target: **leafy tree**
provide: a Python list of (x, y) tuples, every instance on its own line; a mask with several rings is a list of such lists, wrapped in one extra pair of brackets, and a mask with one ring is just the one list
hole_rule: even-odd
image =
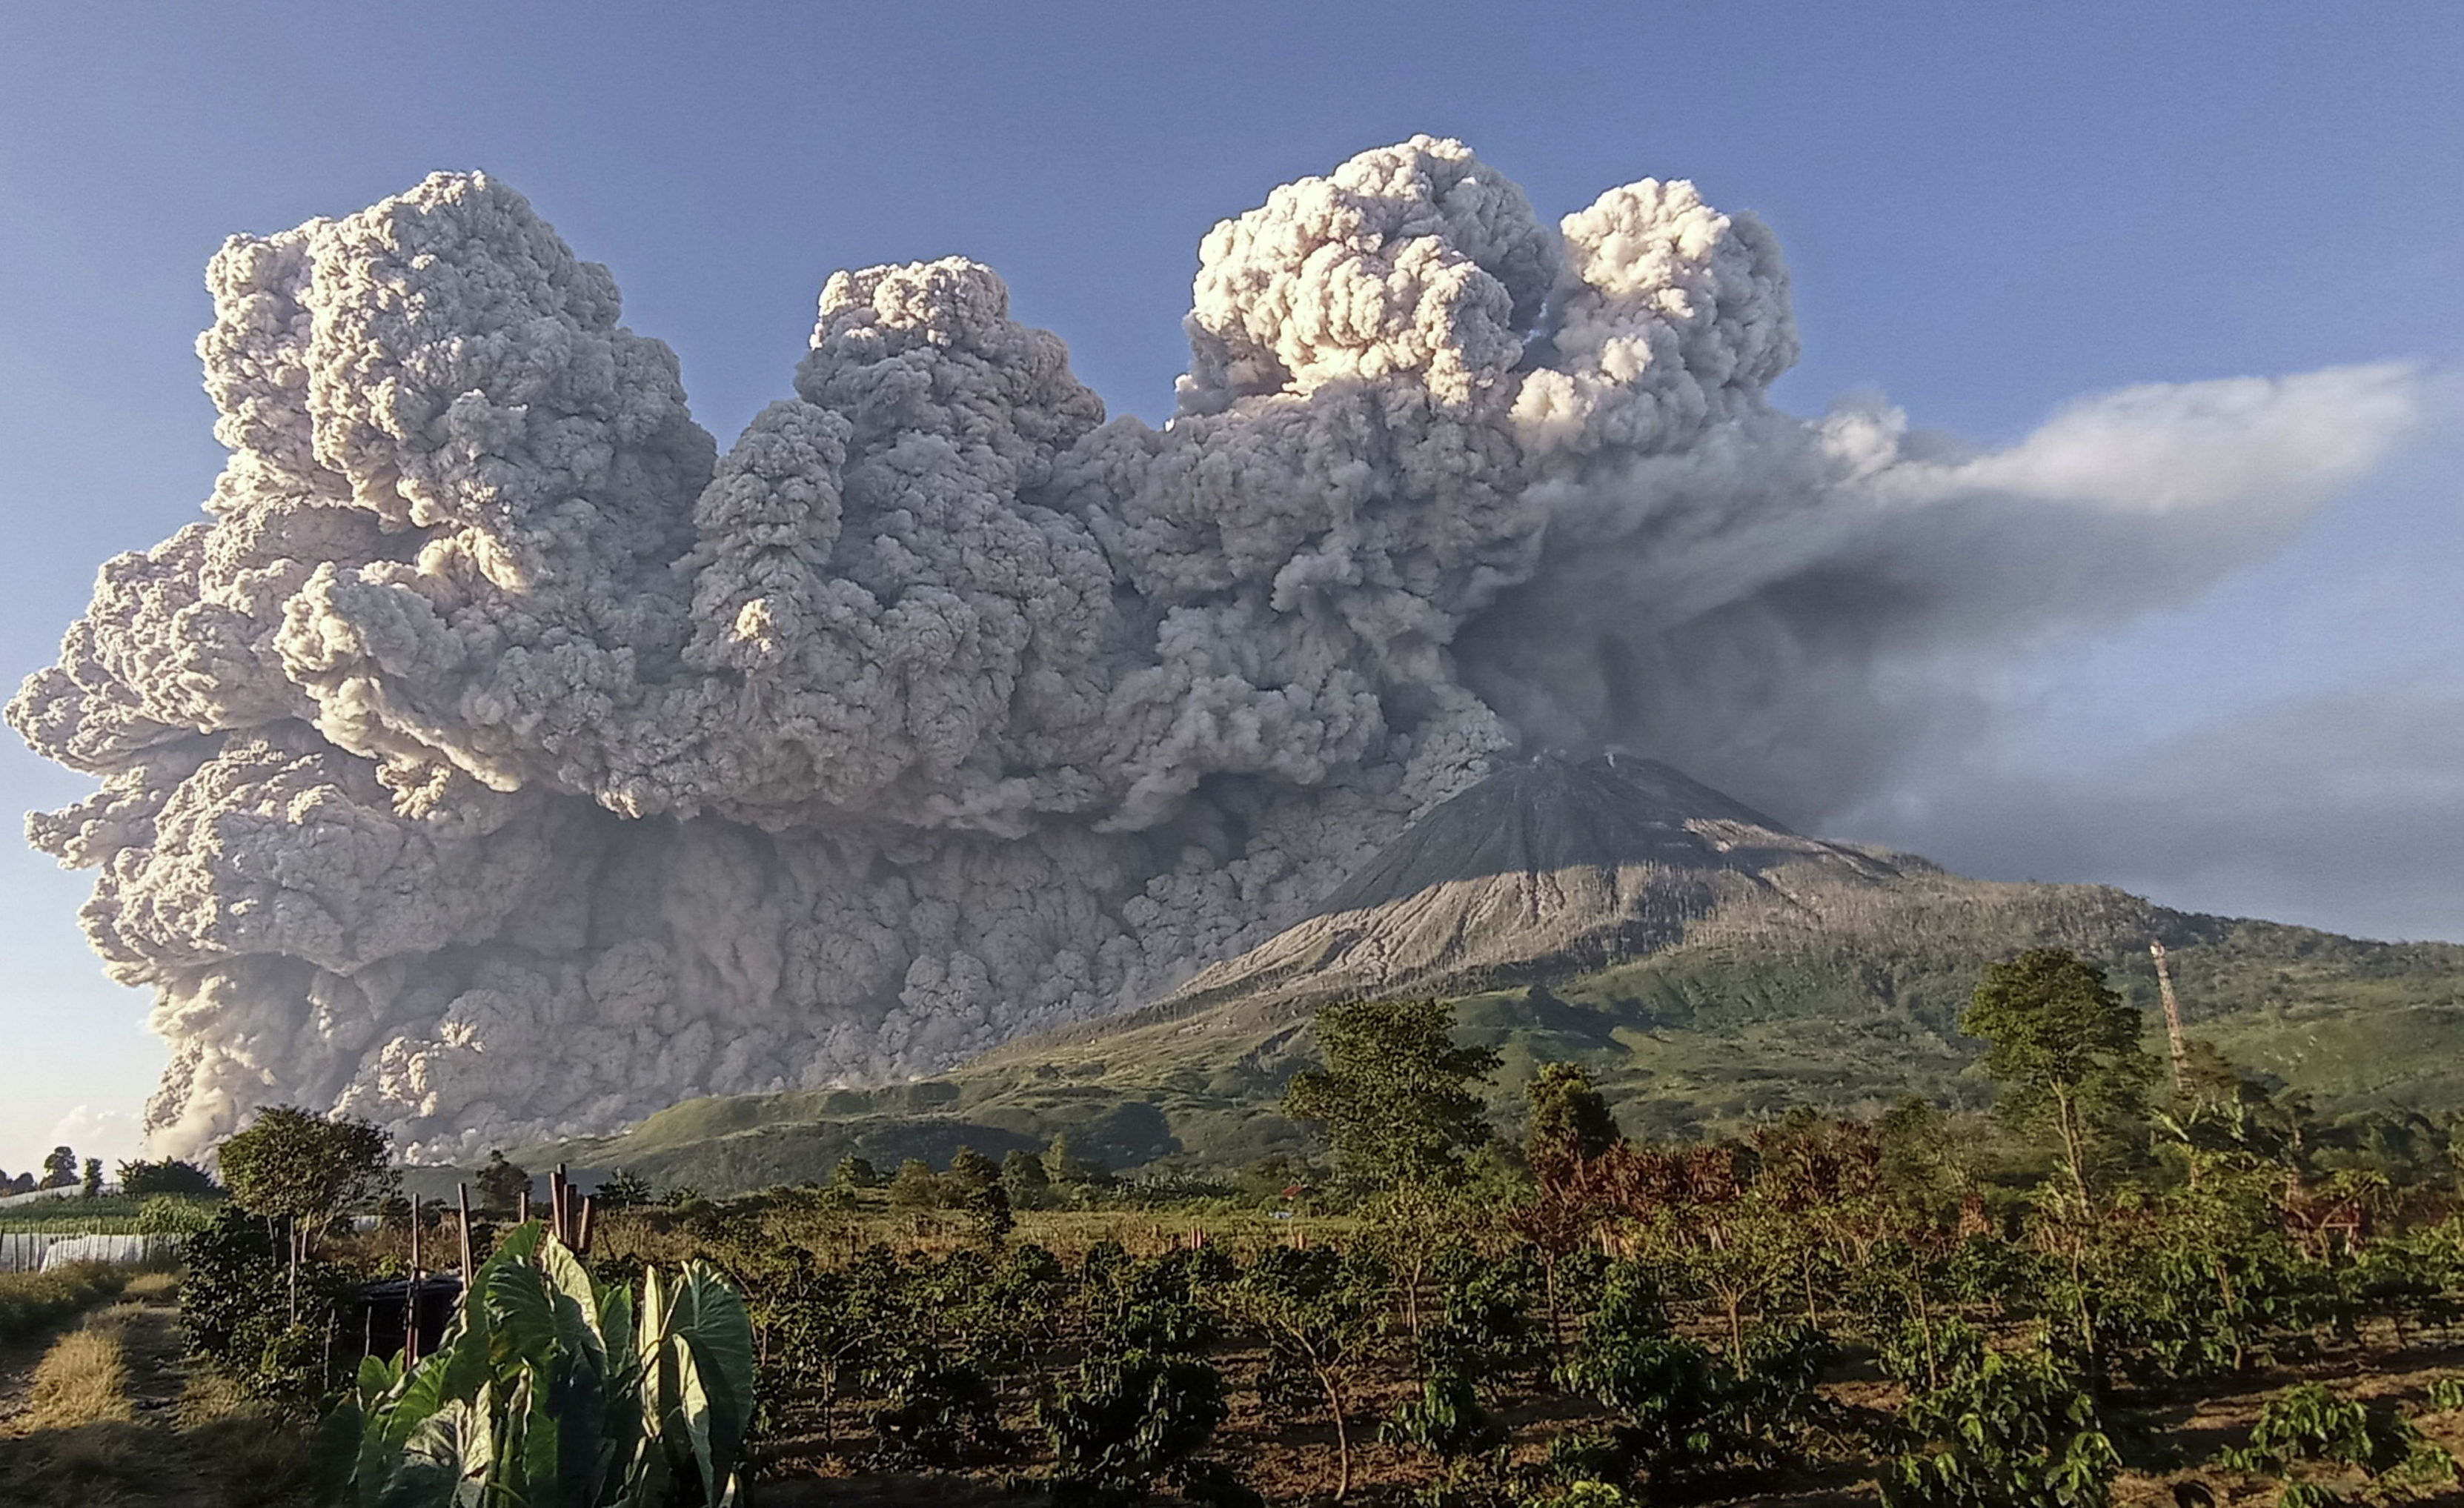
[(1530, 1115), (1529, 1143), (1535, 1154), (1559, 1149), (1584, 1161), (1600, 1156), (1623, 1138), (1609, 1105), (1584, 1068), (1569, 1061), (1544, 1064), (1527, 1087)]
[(1876, 1123), (1879, 1144), (1879, 1177), (1894, 1201), (1903, 1209), (1936, 1217), (1954, 1211), (1973, 1181), (1962, 1143), (1948, 1116), (1921, 1098), (1908, 1095), (1883, 1113)]
[(879, 1188), (883, 1182), (882, 1176), (869, 1159), (850, 1153), (834, 1165), (828, 1186), (834, 1190), (849, 1192)]
[(346, 1207), (373, 1202), (393, 1190), (399, 1179), (388, 1165), (388, 1137), (374, 1125), (346, 1117), (322, 1118), (292, 1106), (275, 1106), (262, 1110), (251, 1126), (226, 1140), (220, 1150), (220, 1166), (234, 1206), (262, 1218), (283, 1221), (289, 1233), (289, 1265), (296, 1311), (298, 1272), (311, 1241)]
[(99, 1197), (102, 1190), (102, 1164), (100, 1158), (89, 1157), (83, 1160), (81, 1179), (81, 1191), (83, 1196), (89, 1198)]
[(490, 1214), (511, 1217), (519, 1212), (523, 1196), (532, 1188), (532, 1175), (526, 1169), (509, 1162), (501, 1149), (492, 1149), (474, 1180), (480, 1190), (482, 1209)]
[(1040, 1208), (1050, 1200), (1051, 1181), (1039, 1157), (1021, 1147), (1007, 1153), (1001, 1166), (1001, 1183), (1013, 1208), (1027, 1209)]
[(651, 1205), (657, 1201), (657, 1191), (648, 1180), (633, 1171), (619, 1169), (602, 1183), (592, 1196), (598, 1208), (613, 1211)]
[(78, 1180), (78, 1161), (71, 1147), (61, 1146), (54, 1148), (44, 1161), (42, 1177), (37, 1187), (41, 1189), (66, 1188), (76, 1185)]
[(1109, 1180), (1109, 1174), (1102, 1165), (1080, 1158), (1074, 1152), (1067, 1136), (1055, 1133), (1041, 1160), (1050, 1185), (1072, 1188), (1101, 1185)]
[(1327, 1066), (1296, 1074), (1287, 1090), (1282, 1108), (1293, 1120), (1319, 1126), (1346, 1176), (1372, 1189), (1433, 1181), (1461, 1169), (1463, 1154), (1488, 1136), (1481, 1100), (1469, 1087), (1493, 1076), (1501, 1060), (1492, 1049), (1456, 1047), (1451, 1040), (1452, 1009), (1439, 1001), (1366, 1000), (1331, 1005), (1318, 1014), (1313, 1027)]
[(140, 1160), (120, 1162), (117, 1170), (122, 1192), (133, 1199), (161, 1195), (187, 1196), (209, 1196), (220, 1191), (205, 1169), (174, 1158), (156, 1162)]
[(984, 1239), (998, 1241), (1016, 1225), (999, 1168), (972, 1147), (961, 1147), (954, 1153), (949, 1169), (942, 1181), (945, 1204), (970, 1217)]
[(910, 1158), (903, 1161), (888, 1185), (888, 1199), (892, 1208), (911, 1209), (936, 1208), (945, 1201), (941, 1181), (929, 1163), (920, 1158)]
[(2142, 1108), (2146, 1088), (2160, 1075), (2157, 1060), (2142, 1049), (2143, 1019), (2110, 988), (2101, 971), (2073, 952), (2038, 948), (1988, 968), (1958, 1025), (1963, 1034), (1990, 1040), (1984, 1067), (1999, 1087), (1996, 1112), (2026, 1126), (2050, 1121), (2057, 1140), (2057, 1156), (2082, 1209), (2092, 1203), (2091, 1167), (2099, 1143), (2109, 1138), (2115, 1123)]

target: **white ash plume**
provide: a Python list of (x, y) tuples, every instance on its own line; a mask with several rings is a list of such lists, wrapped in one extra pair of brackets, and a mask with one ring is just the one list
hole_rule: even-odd
[(835, 274), (795, 384), (722, 455), (693, 422), (668, 348), (624, 328), (606, 270), (578, 260), (515, 192), (481, 175), (442, 175), (357, 215), (228, 244), (209, 271), (217, 321), (199, 343), (229, 461), (200, 524), (103, 568), (93, 606), (9, 710), (37, 751), (101, 778), (96, 798), (30, 823), (38, 846), (99, 874), (84, 924), (115, 978), (154, 988), (175, 1060), (151, 1113), (156, 1147), (189, 1153), (275, 1099), (370, 1115), (422, 1157), (611, 1126), (689, 1095), (882, 1081), (935, 1068), (1016, 1035), (1139, 1002), (1293, 919), (1421, 808), (1519, 748), (1623, 744), (1806, 820), (1871, 787), (2016, 645), (2163, 602), (2269, 549), (2410, 423), (2413, 379), (2395, 369), (2145, 390), (2082, 404), (2013, 448), (1973, 453), (1865, 407), (1800, 422), (1765, 398), (1797, 349), (1776, 239), (1674, 181), (1619, 187), (1554, 228), (1459, 143), (1418, 138), (1284, 188), (1204, 241), (1177, 417), (1163, 429), (1106, 416), (1052, 335), (1014, 323), (998, 275), (962, 258)]

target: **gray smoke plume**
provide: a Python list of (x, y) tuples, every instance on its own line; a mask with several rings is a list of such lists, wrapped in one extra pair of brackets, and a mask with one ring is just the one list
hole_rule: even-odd
[(1958, 728), (1994, 667), (2047, 636), (2161, 604), (2273, 548), (2412, 422), (2414, 377), (2395, 367), (2136, 390), (2083, 403), (2011, 448), (1971, 450), (1869, 405), (1802, 422), (1765, 398), (1797, 353), (1785, 272), (1771, 232), (1670, 181), (1619, 187), (1554, 228), (1459, 143), (1419, 137), (1283, 188), (1204, 240), (1176, 419), (1107, 421), (1055, 336), (1014, 323), (996, 273), (962, 258), (835, 274), (793, 388), (722, 454), (690, 417), (672, 354), (620, 325), (617, 289), (496, 181), (445, 174), (353, 216), (227, 244), (209, 271), (217, 317), (199, 344), (229, 459), (200, 523), (103, 567), (92, 607), (8, 711), (34, 749), (102, 779), (91, 800), (29, 822), (36, 845), (99, 876), (83, 923), (116, 979), (153, 987), (174, 1059), (149, 1122), (158, 1148), (194, 1151), (273, 1099), (338, 1107), (388, 1125), (415, 1157), (608, 1127), (691, 1094), (878, 1081), (934, 1068), (1019, 1034), (1136, 1003), (1288, 922), (1424, 807), (1523, 747), (1633, 747), (1802, 820), (1870, 789), (1912, 744)]

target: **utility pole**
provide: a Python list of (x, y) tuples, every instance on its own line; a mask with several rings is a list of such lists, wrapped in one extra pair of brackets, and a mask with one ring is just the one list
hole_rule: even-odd
[(2153, 940), (2149, 946), (2158, 979), (2168, 1038), (2173, 1084), (2177, 1097), (2184, 1092), (2187, 1067), (2187, 1044), (2176, 994), (2169, 970), (2167, 951), (2161, 940)]

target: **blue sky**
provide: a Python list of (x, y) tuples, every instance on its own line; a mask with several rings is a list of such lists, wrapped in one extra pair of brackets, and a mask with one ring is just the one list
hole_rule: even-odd
[[(1693, 177), (1715, 205), (1763, 212), (1787, 247), (1807, 355), (1777, 393), (1800, 412), (1875, 387), (1924, 425), (2007, 439), (2075, 395), (2119, 386), (2409, 358), (2452, 374), (2464, 344), (2464, 7), (2387, 4), (2351, 13), (2306, 5), (1067, 6), (458, 5), (19, 5), (0, 13), (0, 507), (16, 527), (0, 615), (0, 669), (11, 681), (47, 661), (104, 557), (153, 543), (194, 515), (220, 460), (189, 344), (209, 316), (199, 273), (223, 235), (350, 211), (440, 168), (483, 167), (520, 187), (582, 253), (615, 270), (632, 324), (677, 348), (698, 418), (724, 440), (786, 385), (822, 279), (836, 267), (965, 252), (1004, 273), (1020, 317), (1056, 329), (1112, 407), (1160, 418), (1186, 350), (1178, 327), (1199, 235), (1281, 183), (1419, 130), (1463, 138), (1555, 215), (1641, 175)], [(1858, 816), (1859, 836), (1902, 842), (1980, 874), (2123, 882), (2179, 906), (2264, 912), (2367, 933), (2463, 937), (2463, 770), (2464, 529), (2455, 383), (2445, 378), (2421, 436), (2276, 559), (2195, 601), (2013, 671), (2001, 739), (1932, 789)], [(65, 1118), (85, 1149), (122, 1154), (162, 1051), (141, 1029), (145, 1001), (103, 980), (74, 922), (87, 883), (11, 844), (0, 859), (0, 1169), (33, 1163)], [(0, 807), (56, 806), (87, 788), (5, 740)]]

